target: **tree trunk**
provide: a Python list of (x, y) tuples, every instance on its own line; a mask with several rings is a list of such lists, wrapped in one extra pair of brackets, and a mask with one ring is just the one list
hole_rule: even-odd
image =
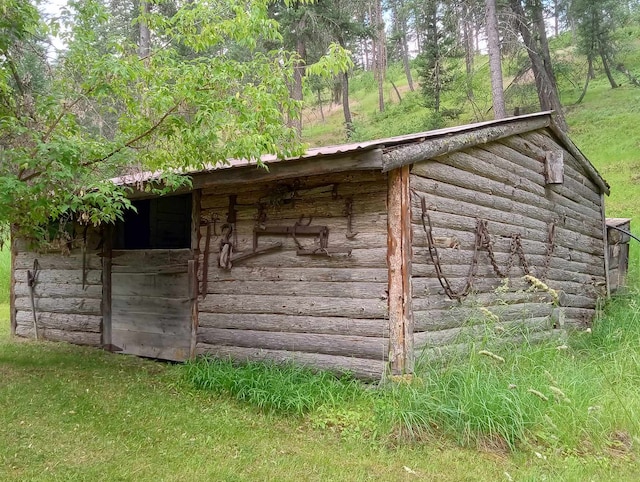
[(353, 136), (354, 129), (349, 102), (349, 88), (348, 73), (343, 71), (342, 78), (342, 96), (343, 112), (345, 120), (346, 137), (349, 139)]
[(496, 0), (486, 0), (486, 24), (490, 71), (493, 101), (494, 117), (498, 119), (507, 117), (505, 105), (502, 73), (500, 44), (496, 6)]
[[(291, 98), (301, 102), (303, 99), (303, 89), (302, 85), (305, 69), (304, 59), (306, 56), (306, 46), (305, 41), (302, 36), (302, 33), (306, 27), (306, 22), (304, 17), (301, 18), (296, 27), (296, 31), (298, 35), (296, 42), (296, 51), (298, 58), (294, 66), (293, 83), (291, 87)], [(288, 126), (295, 128), (299, 139), (302, 134), (302, 115), (294, 116), (290, 116), (288, 120)]]
[(474, 101), (473, 83), (472, 83), (474, 63), (474, 57), (473, 34), (471, 23), (469, 18), (470, 12), (466, 0), (462, 4), (462, 12), (463, 18), (462, 22), (463, 36), (463, 40), (465, 51), (465, 63), (466, 77), (467, 97), (470, 101)]
[(139, 23), (139, 48), (138, 52), (141, 59), (144, 59), (146, 65), (149, 61), (150, 49), (150, 31), (146, 17), (150, 14), (151, 4), (146, 0), (141, 0), (140, 5), (140, 12), (142, 17)]
[[(560, 129), (565, 131), (568, 129), (560, 101), (555, 78), (550, 62), (550, 56), (548, 52), (548, 43), (546, 43), (546, 34), (539, 31), (540, 24), (544, 27), (544, 21), (541, 23), (537, 20), (542, 19), (542, 6), (539, 0), (528, 0), (532, 13), (532, 29), (528, 24), (528, 20), (520, 0), (508, 0), (515, 16), (516, 22), (529, 56), (535, 78), (538, 96), (542, 110), (553, 110), (555, 114), (555, 122)], [(548, 58), (548, 64), (544, 61)]]
[(407, 36), (407, 23), (405, 7), (404, 3), (401, 1), (399, 6), (394, 2), (393, 4), (396, 29), (399, 38), (403, 67), (410, 91), (415, 91), (410, 65), (409, 56), (409, 48)]
[(591, 80), (593, 73), (593, 62), (591, 57), (589, 55), (588, 62), (588, 66), (586, 78), (584, 87), (583, 88), (582, 92), (579, 98), (576, 102), (576, 104), (580, 104), (583, 100), (586, 94), (590, 80)]
[(601, 46), (599, 50), (599, 52), (602, 62), (603, 67), (605, 71), (607, 77), (610, 83), (612, 89), (614, 89), (618, 87), (618, 85), (612, 75), (607, 57), (607, 56)]
[(379, 111), (384, 112), (384, 82), (386, 65), (385, 38), (384, 25), (382, 15), (382, 9), (381, 0), (376, 0), (374, 4), (374, 10), (373, 15), (376, 32), (375, 33), (374, 43), (375, 63), (375, 71), (378, 88)]

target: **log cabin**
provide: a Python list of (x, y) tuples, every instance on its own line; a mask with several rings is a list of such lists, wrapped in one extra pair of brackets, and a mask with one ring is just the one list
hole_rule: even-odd
[[(244, 160), (189, 173), (193, 186), (166, 196), (152, 196), (140, 189), (131, 195), (138, 212), (129, 211), (118, 225), (76, 230), (66, 252), (32, 252), (22, 240), (12, 240), (11, 324), (12, 334), (100, 347), (120, 353), (179, 361), (202, 355), (243, 360), (290, 360), (320, 369), (349, 372), (367, 379), (412, 373), (417, 359), (428, 361), (491, 331), (500, 336), (542, 338), (591, 323), (600, 298), (607, 295), (609, 275), (604, 201), (610, 187), (565, 133), (557, 129), (547, 112), (373, 141), (311, 149), (296, 159), (263, 158), (268, 170)], [(138, 186), (152, 177), (117, 179)]]

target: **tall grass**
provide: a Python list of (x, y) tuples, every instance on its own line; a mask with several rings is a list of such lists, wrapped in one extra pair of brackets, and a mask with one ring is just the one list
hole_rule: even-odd
[(417, 441), (432, 437), (445, 437), (465, 446), (488, 446), (509, 450), (525, 447), (564, 453), (588, 452), (599, 453), (613, 448), (628, 451), (634, 439), (640, 443), (640, 401), (637, 396), (640, 379), (640, 294), (635, 293), (626, 298), (613, 300), (590, 331), (576, 332), (568, 338), (551, 339), (541, 343), (531, 344), (526, 341), (509, 345), (487, 341), (463, 356), (436, 363), (421, 362), (411, 383), (387, 383), (373, 388), (351, 379), (341, 380), (328, 373), (316, 373), (296, 366), (254, 363), (238, 366), (226, 361), (204, 360), (187, 365), (186, 376), (196, 387), (232, 397), (265, 410), (305, 417), (316, 426), (338, 425), (340, 430), (386, 441)]

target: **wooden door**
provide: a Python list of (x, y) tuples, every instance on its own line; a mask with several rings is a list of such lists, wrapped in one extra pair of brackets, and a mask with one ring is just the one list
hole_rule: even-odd
[(111, 277), (111, 343), (114, 349), (123, 353), (169, 360), (182, 361), (189, 357), (191, 337), (191, 302), (188, 263), (192, 256), (191, 250), (187, 249), (165, 250), (114, 250), (112, 254)]

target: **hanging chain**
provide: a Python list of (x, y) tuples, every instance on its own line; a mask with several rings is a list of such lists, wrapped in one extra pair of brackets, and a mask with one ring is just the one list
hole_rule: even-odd
[[(429, 255), (434, 266), (438, 280), (449, 298), (459, 300), (468, 295), (473, 285), (474, 280), (477, 273), (479, 253), (481, 249), (486, 250), (491, 265), (496, 275), (501, 278), (507, 279), (517, 257), (525, 275), (531, 275), (531, 270), (522, 245), (522, 238), (520, 233), (511, 233), (508, 259), (504, 271), (500, 267), (497, 261), (488, 227), (488, 221), (477, 218), (476, 223), (474, 247), (472, 260), (467, 278), (461, 290), (454, 290), (443, 272), (439, 255), (432, 232), (432, 227), (426, 204), (426, 199), (422, 195), (421, 200), (422, 215), (421, 220), (427, 239)], [(543, 269), (537, 277), (542, 281), (546, 279), (555, 247), (555, 222), (548, 225), (548, 232)]]
[[(433, 238), (431, 221), (426, 206), (426, 201), (424, 197), (421, 197), (422, 217), (422, 225), (426, 235), (427, 239), (429, 255), (435, 268), (437, 277), (442, 287), (449, 298), (459, 300), (467, 296), (471, 289), (477, 272), (478, 256), (482, 243), (482, 239), (480, 234), (480, 230), (477, 226), (475, 239), (473, 256), (469, 271), (464, 285), (461, 290), (454, 290), (447, 279), (442, 270), (439, 254)], [(478, 226), (482, 221), (478, 219)]]

